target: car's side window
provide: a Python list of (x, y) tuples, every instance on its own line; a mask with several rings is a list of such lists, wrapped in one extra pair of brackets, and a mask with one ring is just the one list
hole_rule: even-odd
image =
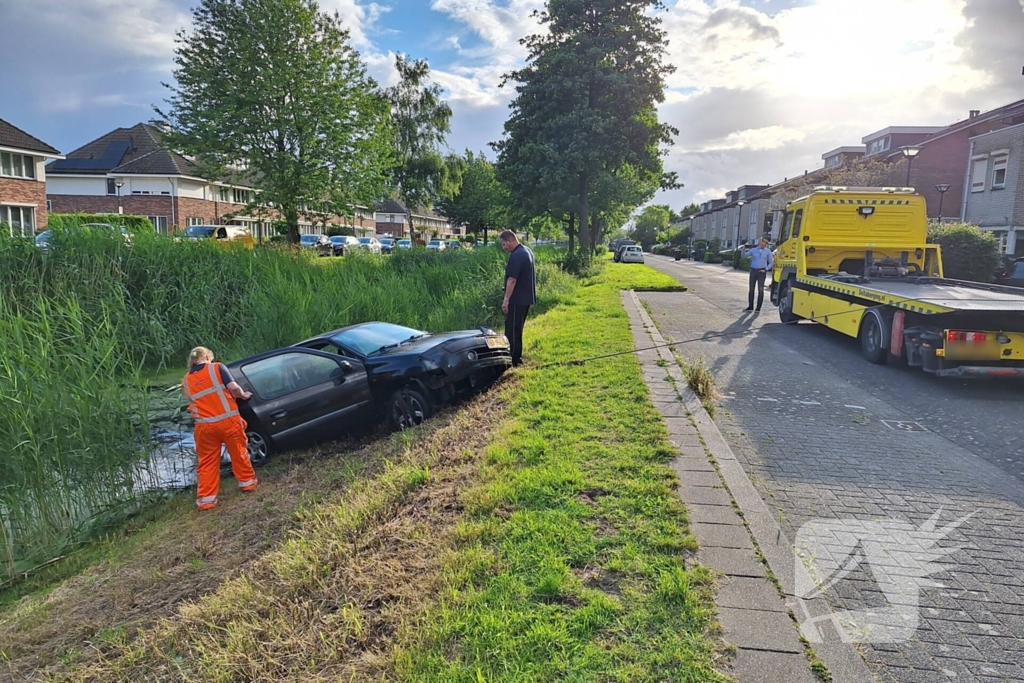
[(342, 375), (342, 370), (338, 363), (328, 358), (300, 353), (286, 353), (242, 366), (241, 370), (257, 395), (264, 400), (271, 400), (333, 380)]
[(1024, 279), (1024, 262), (1019, 262), (1021, 263), (1017, 263), (1013, 274), (1011, 279)]

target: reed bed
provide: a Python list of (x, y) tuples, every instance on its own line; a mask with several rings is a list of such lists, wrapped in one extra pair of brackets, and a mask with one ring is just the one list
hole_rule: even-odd
[[(384, 320), (432, 331), (498, 325), (504, 254), (494, 246), (463, 252), (404, 251), (384, 257), (358, 253), (340, 259), (320, 258), (282, 248), (226, 248), (210, 242), (176, 242), (144, 231), (134, 235), (130, 246), (118, 236), (78, 229), (71, 220), (59, 224), (45, 253), (26, 240), (0, 239), (0, 587), (70, 551), (143, 501), (139, 478), (151, 451), (147, 372), (181, 365), (189, 348), (200, 344), (211, 347), (226, 361), (292, 343), (326, 330), (370, 320)], [(553, 264), (555, 253), (541, 253), (538, 277), (544, 307), (568, 298), (574, 290), (573, 281)]]

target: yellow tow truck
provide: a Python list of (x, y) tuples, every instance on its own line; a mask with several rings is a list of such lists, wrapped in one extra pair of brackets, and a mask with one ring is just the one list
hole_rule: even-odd
[(926, 201), (911, 188), (860, 188), (823, 186), (787, 205), (775, 257), (770, 297), (785, 324), (808, 319), (858, 339), (865, 359), (875, 364), (902, 362), (940, 376), (1024, 376), (1024, 289), (944, 278), (940, 245), (927, 243)]

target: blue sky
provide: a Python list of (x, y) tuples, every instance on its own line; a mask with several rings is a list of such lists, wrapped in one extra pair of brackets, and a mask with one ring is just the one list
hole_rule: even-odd
[[(890, 125), (941, 125), (965, 118), (969, 109), (989, 109), (1024, 97), (1024, 0), (667, 0), (662, 16), (669, 39), (669, 60), (677, 67), (660, 114), (681, 131), (665, 161), (687, 186), (657, 199), (676, 205), (713, 198), (738, 185), (773, 182), (821, 166), (821, 153), (841, 145), (859, 144), (862, 136)], [(5, 37), (22, 36), (19, 50), (7, 39), (0, 69), (0, 116), (67, 152), (116, 127), (149, 120), (165, 94), (160, 82), (170, 79), (175, 31), (188, 26), (190, 0), (0, 0), (0, 23)], [(511, 92), (497, 88), (502, 74), (520, 65), (524, 54), (517, 40), (536, 28), (530, 15), (544, 0), (319, 0), (322, 7), (340, 12), (373, 76), (389, 83), (395, 51), (428, 59), (454, 110), (451, 148), (480, 150), (500, 136)]]

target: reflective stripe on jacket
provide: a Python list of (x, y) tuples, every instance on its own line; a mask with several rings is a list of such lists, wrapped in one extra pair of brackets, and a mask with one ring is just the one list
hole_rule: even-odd
[(188, 374), (182, 382), (183, 391), (190, 404), (189, 409), (193, 416), (195, 424), (206, 424), (219, 422), (234, 416), (239, 416), (239, 411), (235, 398), (229, 393), (221, 380), (218, 363), (208, 363), (206, 372), (200, 371)]

